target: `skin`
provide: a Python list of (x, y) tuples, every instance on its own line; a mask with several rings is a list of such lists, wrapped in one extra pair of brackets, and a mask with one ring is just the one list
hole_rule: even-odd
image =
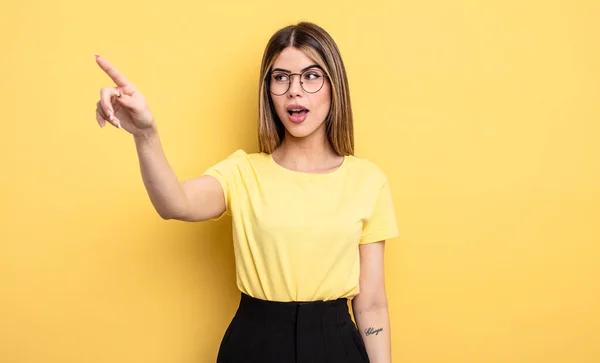
[(359, 284), (360, 292), (352, 301), (353, 314), (362, 337), (371, 363), (391, 363), (391, 340), (389, 314), (384, 275), (384, 256), (385, 240), (373, 243), (359, 245), (360, 261), (360, 280)]
[[(322, 88), (317, 93), (307, 93), (301, 88), (299, 76), (295, 75), (291, 77), (293, 81), (287, 93), (279, 96), (271, 94), (271, 98), (275, 107), (276, 112), (286, 129), (286, 134), (285, 138), (290, 139), (294, 142), (304, 141), (305, 142), (309, 139), (323, 139), (325, 136), (324, 120), (328, 115), (331, 103), (331, 87), (330, 83), (326, 78)], [(308, 58), (302, 51), (295, 48), (289, 47), (281, 52), (275, 61), (272, 68), (276, 69), (280, 68), (295, 73), (299, 73), (304, 69), (317, 63)], [(310, 111), (307, 115), (307, 119), (300, 124), (292, 123), (289, 119), (286, 107), (292, 104), (299, 104), (305, 107)]]

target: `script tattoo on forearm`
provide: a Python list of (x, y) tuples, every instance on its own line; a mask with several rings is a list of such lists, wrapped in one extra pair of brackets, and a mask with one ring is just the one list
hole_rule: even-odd
[(384, 328), (380, 328), (376, 330), (372, 327), (367, 328), (365, 331), (366, 336), (373, 335), (373, 334), (378, 335), (378, 333), (382, 331), (383, 329)]

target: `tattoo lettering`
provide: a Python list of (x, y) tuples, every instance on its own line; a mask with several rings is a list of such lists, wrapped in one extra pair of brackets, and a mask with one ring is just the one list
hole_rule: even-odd
[(369, 327), (369, 328), (365, 330), (366, 337), (367, 336), (374, 334), (377, 335), (379, 335), (377, 334), (383, 330), (383, 328), (380, 328), (376, 330), (372, 327)]

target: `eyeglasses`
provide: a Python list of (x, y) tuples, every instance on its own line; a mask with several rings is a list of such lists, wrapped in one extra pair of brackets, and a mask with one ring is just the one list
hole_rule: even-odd
[(292, 80), (292, 76), (296, 75), (300, 75), (300, 84), (303, 90), (308, 93), (316, 93), (323, 87), (324, 81), (327, 76), (321, 69), (316, 68), (312, 68), (300, 73), (288, 73), (281, 71), (275, 71), (270, 73), (267, 84), (271, 93), (278, 96), (285, 94), (290, 88)]

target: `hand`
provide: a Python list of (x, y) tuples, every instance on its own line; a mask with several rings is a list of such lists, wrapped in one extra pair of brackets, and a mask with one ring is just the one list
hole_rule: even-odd
[(96, 61), (100, 68), (105, 71), (116, 85), (116, 87), (105, 87), (101, 89), (100, 98), (96, 106), (96, 119), (100, 127), (104, 127), (107, 121), (118, 128), (122, 128), (134, 135), (139, 135), (151, 130), (155, 127), (153, 116), (143, 95), (114, 67), (103, 57), (96, 55)]

